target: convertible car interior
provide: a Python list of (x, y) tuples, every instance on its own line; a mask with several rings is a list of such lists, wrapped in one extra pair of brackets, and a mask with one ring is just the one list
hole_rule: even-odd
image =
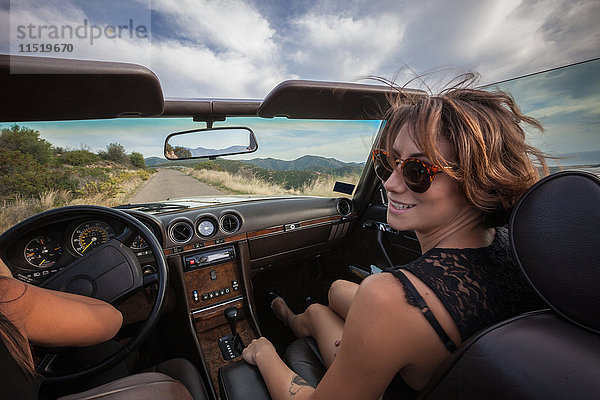
[[(149, 398), (150, 386), (158, 398), (186, 398), (186, 387), (194, 399), (270, 399), (258, 370), (240, 359), (241, 350), (252, 340), (265, 335), (275, 346), (290, 367), (314, 386), (326, 372), (314, 340), (297, 338), (272, 315), (266, 294), (273, 290), (284, 296), (294, 312), (301, 312), (311, 300), (326, 304), (329, 285), (338, 278), (359, 282), (377, 266), (385, 266), (387, 256), (400, 265), (420, 256), (420, 246), (413, 232), (398, 232), (386, 224), (386, 197), (374, 172), (369, 157), (357, 184), (337, 183), (338, 197), (274, 196), (203, 204), (175, 201), (112, 206), (77, 205), (51, 209), (24, 220), (0, 235), (0, 255), (17, 278), (34, 285), (92, 296), (111, 302), (124, 314), (124, 324), (111, 347), (76, 349), (35, 349), (37, 370), (45, 376), (40, 399)], [(523, 399), (594, 398), (600, 393), (600, 274), (597, 254), (600, 235), (600, 179), (593, 174), (576, 170), (555, 173), (532, 187), (515, 208), (509, 228), (512, 247), (525, 276), (550, 308), (510, 319), (489, 328), (463, 343), (419, 396), (426, 399), (505, 398)], [(0, 56), (0, 82), (6, 94), (0, 98), (1, 121), (8, 122), (93, 120), (102, 119), (186, 118), (210, 129), (214, 123), (236, 126), (236, 118), (311, 120), (381, 120), (394, 89), (378, 85), (306, 81), (283, 81), (262, 100), (165, 100), (157, 77), (147, 68), (130, 64), (6, 56)], [(35, 250), (43, 240), (53, 241), (54, 253), (39, 255)], [(403, 89), (418, 97), (419, 90)], [(256, 132), (259, 148), (262, 137)]]

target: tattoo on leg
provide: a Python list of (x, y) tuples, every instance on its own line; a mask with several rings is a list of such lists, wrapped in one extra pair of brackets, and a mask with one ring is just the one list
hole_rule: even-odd
[(312, 387), (308, 382), (298, 375), (296, 374), (292, 377), (291, 384), (289, 391), (290, 395), (292, 396), (296, 395), (304, 386)]

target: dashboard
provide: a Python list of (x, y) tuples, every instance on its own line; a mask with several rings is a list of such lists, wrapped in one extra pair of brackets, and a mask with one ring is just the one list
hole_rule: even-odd
[[(183, 264), (187, 264), (186, 258), (189, 254), (244, 243), (249, 251), (249, 268), (259, 268), (273, 262), (282, 257), (289, 257), (293, 252), (323, 246), (346, 235), (356, 215), (351, 200), (340, 198), (295, 197), (252, 200), (206, 206), (165, 207), (154, 210), (122, 209), (145, 224), (161, 244), (165, 256), (169, 259), (180, 259)], [(118, 238), (126, 229), (125, 223), (107, 216), (76, 213), (71, 216), (52, 219), (40, 219), (38, 223), (15, 236), (9, 245), (1, 250), (15, 277), (26, 282), (38, 285), (54, 274), (98, 248), (113, 238)], [(128, 245), (139, 261), (143, 275), (155, 272), (153, 255), (144, 239), (136, 234)]]

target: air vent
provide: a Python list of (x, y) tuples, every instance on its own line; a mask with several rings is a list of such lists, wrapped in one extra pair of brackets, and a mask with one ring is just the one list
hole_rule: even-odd
[(241, 226), (241, 220), (237, 215), (229, 213), (222, 216), (220, 222), (221, 229), (226, 233), (229, 234), (237, 232)]
[(185, 243), (189, 241), (193, 236), (194, 232), (193, 228), (191, 224), (187, 222), (180, 221), (175, 223), (170, 227), (169, 232), (169, 236), (173, 242), (180, 243)]
[(349, 216), (352, 211), (352, 204), (350, 200), (346, 199), (340, 199), (337, 204), (336, 208), (339, 214), (343, 216)]

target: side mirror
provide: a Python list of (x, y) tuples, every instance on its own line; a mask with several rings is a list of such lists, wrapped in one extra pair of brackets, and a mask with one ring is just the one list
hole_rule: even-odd
[(176, 160), (200, 158), (214, 158), (220, 156), (250, 153), (254, 152), (259, 148), (254, 133), (250, 128), (242, 127), (219, 127), (215, 128), (199, 129), (173, 133), (166, 137), (164, 149), (164, 157), (170, 160)]

